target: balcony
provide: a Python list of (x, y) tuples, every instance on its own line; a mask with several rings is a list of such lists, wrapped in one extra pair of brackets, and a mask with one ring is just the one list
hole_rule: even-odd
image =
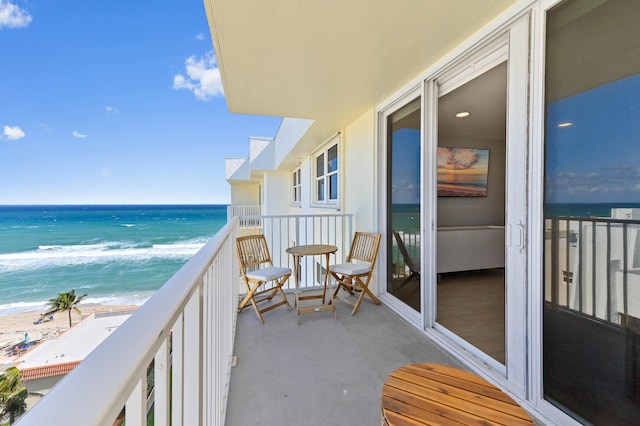
[[(414, 327), (399, 318), (386, 307), (365, 303), (356, 316), (350, 316), (350, 307), (337, 302), (338, 320), (326, 311), (303, 316), (301, 325), (297, 325), (295, 313), (282, 308), (267, 312), (263, 326), (249, 309), (236, 314), (240, 285), (235, 249), (235, 237), (240, 232), (263, 232), (267, 237), (275, 263), (291, 266), (291, 260), (284, 251), (289, 245), (318, 243), (338, 245), (335, 261), (341, 261), (346, 254), (354, 230), (351, 215), (313, 215), (234, 218), (122, 325), (19, 421), (19, 425), (64, 424), (113, 425), (119, 417), (129, 425), (169, 425), (324, 424), (328, 422), (346, 424), (377, 424), (380, 420), (380, 392), (386, 376), (398, 367), (411, 362), (435, 362), (461, 366), (454, 359), (439, 349)], [(318, 291), (325, 271), (315, 258), (305, 258), (301, 270), (304, 293)]]

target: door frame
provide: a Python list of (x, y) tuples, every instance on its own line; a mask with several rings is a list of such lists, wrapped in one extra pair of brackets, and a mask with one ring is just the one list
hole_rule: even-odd
[[(429, 170), (425, 178), (426, 201), (425, 216), (421, 219), (425, 225), (424, 234), (427, 256), (423, 259), (426, 271), (431, 273), (424, 273), (426, 306), (423, 325), (425, 330), (458, 355), (473, 364), (495, 376), (506, 379), (510, 390), (525, 399), (527, 395), (527, 338), (528, 334), (527, 305), (528, 272), (527, 267), (527, 218), (528, 196), (527, 163), (529, 147), (528, 123), (529, 49), (529, 36), (530, 18), (528, 13), (513, 22), (493, 38), (474, 48), (446, 69), (430, 78), (425, 85), (425, 98), (427, 102), (425, 122), (431, 123), (426, 134), (426, 157), (422, 158)], [(435, 322), (437, 301), (437, 172), (435, 165), (438, 143), (437, 114), (437, 102), (439, 97), (459, 87), (506, 60), (507, 64), (507, 102), (505, 207), (505, 365), (501, 364)]]
[[(385, 284), (379, 288), (380, 298), (402, 317), (419, 328), (439, 344), (467, 363), (472, 368), (502, 383), (519, 398), (528, 399), (528, 359), (527, 354), (529, 331), (527, 300), (529, 285), (527, 270), (527, 247), (528, 225), (527, 219), (529, 136), (529, 91), (530, 13), (526, 12), (514, 18), (466, 49), (456, 51), (375, 109), (378, 150), (378, 164), (379, 176), (386, 176), (387, 164), (386, 153), (387, 117), (418, 96), (422, 98), (421, 142), (421, 236), (422, 240), (421, 261), (424, 272), (421, 276), (421, 312), (417, 312), (386, 291), (387, 265), (379, 262), (379, 277), (385, 277)], [(504, 366), (460, 339), (456, 339), (435, 324), (436, 308), (436, 258), (437, 171), (434, 166), (437, 150), (437, 103), (440, 89), (452, 90), (501, 62), (508, 58), (507, 85), (507, 163), (505, 229), (506, 263), (510, 266), (506, 272), (506, 319), (505, 332), (506, 360)], [(382, 178), (377, 205), (380, 229), (387, 230), (387, 180)], [(389, 255), (384, 244), (382, 256)]]

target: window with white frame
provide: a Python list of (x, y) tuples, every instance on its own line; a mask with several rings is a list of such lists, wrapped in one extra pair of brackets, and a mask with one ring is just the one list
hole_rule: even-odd
[(339, 156), (338, 143), (328, 144), (328, 148), (315, 155), (314, 174), (315, 185), (314, 196), (314, 202), (318, 204), (337, 204), (339, 193)]
[(301, 169), (302, 168), (298, 167), (292, 171), (292, 188), (291, 201), (292, 205), (296, 205), (297, 206), (301, 205), (301, 189), (302, 191), (301, 182)]

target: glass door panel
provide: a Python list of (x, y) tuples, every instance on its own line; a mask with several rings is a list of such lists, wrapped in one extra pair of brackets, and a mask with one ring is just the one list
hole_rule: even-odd
[(640, 169), (638, 165), (640, 129), (640, 43), (640, 1), (564, 1), (547, 13), (545, 92), (546, 107), (545, 160), (543, 353), (543, 391), (545, 399), (585, 423), (613, 425), (640, 424)]
[(420, 201), (421, 187), (420, 183), (421, 153), (421, 114), (420, 97), (388, 116), (387, 127), (387, 152), (388, 204), (387, 208), (388, 220), (387, 238), (389, 257), (387, 284), (387, 291), (417, 311), (420, 311), (421, 301), (420, 270)]
[(502, 364), (505, 360), (505, 235), (506, 163), (506, 120), (507, 62), (503, 62), (438, 98), (437, 197), (437, 307), (436, 322)]

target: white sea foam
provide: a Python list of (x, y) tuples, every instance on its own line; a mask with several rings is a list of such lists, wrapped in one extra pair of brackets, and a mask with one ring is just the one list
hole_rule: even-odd
[(39, 246), (37, 250), (4, 254), (0, 254), (0, 272), (29, 269), (105, 263), (117, 261), (129, 261), (134, 262), (155, 259), (187, 259), (193, 256), (205, 243), (201, 241), (183, 241), (173, 244), (156, 244), (149, 246), (144, 246), (127, 242), (107, 242), (98, 244), (56, 245)]
[[(153, 294), (141, 294), (135, 293), (133, 294), (121, 294), (109, 296), (97, 297), (88, 297), (84, 299), (78, 307), (82, 310), (82, 304), (92, 305), (96, 304), (108, 306), (111, 305), (135, 305), (140, 306), (146, 302)], [(0, 304), (0, 316), (5, 315), (9, 315), (24, 312), (43, 312), (50, 308), (46, 301), (36, 301), (34, 302), (20, 302), (5, 304)]]
[(37, 311), (44, 311), (47, 307), (46, 301), (39, 301), (37, 302), (20, 302), (5, 304), (0, 304), (0, 315), (8, 315), (22, 312)]

